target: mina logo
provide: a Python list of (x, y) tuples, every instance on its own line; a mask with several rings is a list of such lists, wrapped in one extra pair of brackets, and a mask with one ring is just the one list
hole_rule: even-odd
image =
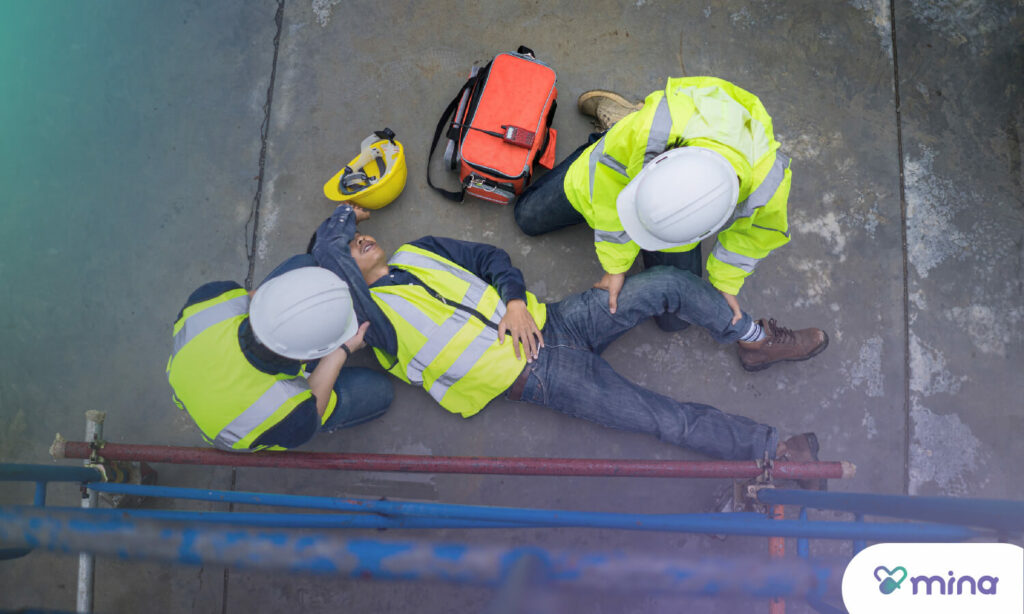
[[(956, 577), (953, 571), (948, 571), (946, 578), (936, 575), (928, 576), (920, 575), (910, 578), (913, 595), (923, 594), (930, 595), (957, 595), (970, 594), (997, 595), (999, 577), (984, 575), (976, 580), (973, 576), (967, 575)], [(883, 594), (888, 595), (899, 589), (904, 581), (908, 578), (909, 574), (905, 567), (900, 566), (890, 569), (884, 566), (878, 566), (874, 571), (874, 579), (879, 582), (879, 591)]]

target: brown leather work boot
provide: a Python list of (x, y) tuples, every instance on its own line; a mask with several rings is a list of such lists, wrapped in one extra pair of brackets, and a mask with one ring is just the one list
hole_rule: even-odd
[(762, 370), (777, 362), (784, 361), (801, 361), (806, 360), (820, 353), (827, 347), (829, 340), (827, 335), (822, 329), (810, 328), (795, 331), (778, 325), (774, 319), (757, 321), (764, 328), (765, 336), (762, 340), (755, 342), (738, 342), (738, 354), (744, 369), (752, 372)]
[(590, 90), (580, 95), (577, 102), (579, 111), (584, 114), (595, 118), (595, 123), (600, 130), (605, 131), (627, 115), (643, 107), (643, 102), (635, 103), (614, 92), (603, 90)]
[[(819, 443), (814, 433), (806, 433), (793, 436), (778, 445), (776, 460), (792, 462), (818, 462)], [(827, 480), (823, 478), (817, 479), (816, 478), (796, 480), (800, 488), (811, 490), (827, 490)]]

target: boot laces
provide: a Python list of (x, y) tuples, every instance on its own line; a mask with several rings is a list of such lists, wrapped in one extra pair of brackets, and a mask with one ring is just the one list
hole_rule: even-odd
[(793, 343), (796, 341), (795, 335), (791, 329), (779, 325), (774, 318), (768, 320), (767, 327), (773, 342), (782, 344)]

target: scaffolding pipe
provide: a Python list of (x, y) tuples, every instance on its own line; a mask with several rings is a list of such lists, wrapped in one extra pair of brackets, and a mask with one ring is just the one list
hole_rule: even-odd
[(758, 513), (704, 514), (634, 514), (495, 507), (453, 504), (372, 500), (193, 489), (155, 486), (104, 483), (89, 486), (99, 491), (150, 497), (162, 497), (208, 501), (280, 506), (380, 514), (384, 516), (522, 523), (546, 526), (608, 528), (631, 530), (741, 535), (763, 537), (806, 537), (828, 539), (859, 539), (894, 542), (950, 542), (990, 536), (966, 527), (936, 524), (831, 522), (825, 521), (771, 520)]
[[(343, 514), (320, 513), (314, 514), (192, 511), (136, 509), (94, 509), (89, 512), (89, 518), (104, 518), (112, 521), (133, 520), (146, 520), (191, 523), (204, 523), (248, 527), (291, 529), (324, 529), (343, 528), (366, 529), (452, 529), (475, 528), (538, 528), (552, 525), (460, 519), (447, 519), (412, 517), (392, 517), (375, 514), (349, 513)], [(52, 506), (46, 509), (59, 510), (77, 509), (57, 506)]]
[[(364, 471), (480, 474), (548, 476), (724, 478), (736, 479), (755, 478), (765, 473), (760, 461), (699, 461), (489, 457), (455, 457), (412, 455), (264, 451), (250, 454), (229, 452), (208, 448), (104, 443), (98, 453), (106, 460), (156, 462), (241, 467), (259, 467)], [(854, 476), (855, 466), (847, 461), (800, 463), (783, 461), (774, 463), (772, 474), (776, 479), (847, 478)], [(56, 441), (50, 451), (56, 458), (89, 458), (93, 451), (88, 442)]]
[(10, 463), (0, 464), (0, 481), (25, 482), (93, 482), (103, 480), (102, 472), (92, 467), (28, 464)]
[[(88, 614), (93, 611), (94, 603), (94, 583), (95, 557), (91, 552), (81, 551), (79, 555), (79, 562), (77, 584), (76, 611), (80, 614)], [(104, 412), (90, 410), (85, 412), (86, 419), (85, 440), (89, 442), (98, 442), (102, 439), (105, 416)], [(88, 509), (96, 507), (98, 494), (95, 490), (87, 490), (83, 488), (82, 493), (81, 508)], [(83, 464), (89, 465), (91, 461), (86, 456)]]
[[(769, 537), (769, 555), (772, 561), (783, 560), (785, 557), (785, 538), (779, 537)], [(781, 597), (770, 599), (769, 606), (769, 614), (786, 614), (786, 603), (785, 599)], [(769, 514), (772, 519), (781, 521), (785, 519), (785, 507), (780, 505), (770, 507)]]
[(760, 489), (758, 493), (758, 501), (768, 504), (792, 505), (862, 514), (982, 527), (1003, 531), (1016, 532), (1024, 531), (1024, 501), (981, 499), (960, 499), (949, 497), (889, 495), (858, 493), (846, 493), (798, 490)]
[(536, 557), (537, 579), (555, 585), (570, 585), (592, 589), (616, 589), (648, 593), (663, 592), (754, 597), (837, 595), (844, 563), (797, 560), (769, 562), (757, 559), (683, 559), (673, 556), (626, 554), (619, 552), (587, 552), (529, 547), (512, 548), (490, 545), (344, 538), (336, 535), (291, 531), (187, 526), (128, 519), (92, 518), (83, 510), (54, 510), (45, 508), (0, 506), (0, 539), (18, 546), (30, 545), (58, 552), (88, 551), (127, 560), (154, 560), (195, 566), (222, 565), (238, 569), (258, 569), (345, 575), (361, 579), (427, 580), (499, 586), (523, 556)]

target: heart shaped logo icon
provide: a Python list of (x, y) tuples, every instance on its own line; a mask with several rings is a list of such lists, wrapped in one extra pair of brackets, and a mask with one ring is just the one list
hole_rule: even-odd
[[(903, 581), (907, 578), (908, 574), (907, 570), (901, 566), (896, 567), (891, 570), (884, 566), (879, 566), (874, 571), (874, 578), (880, 582), (879, 589), (883, 594), (890, 594), (899, 588)], [(879, 572), (885, 572), (885, 578), (880, 577)], [(900, 573), (902, 574), (898, 580), (894, 578)]]

